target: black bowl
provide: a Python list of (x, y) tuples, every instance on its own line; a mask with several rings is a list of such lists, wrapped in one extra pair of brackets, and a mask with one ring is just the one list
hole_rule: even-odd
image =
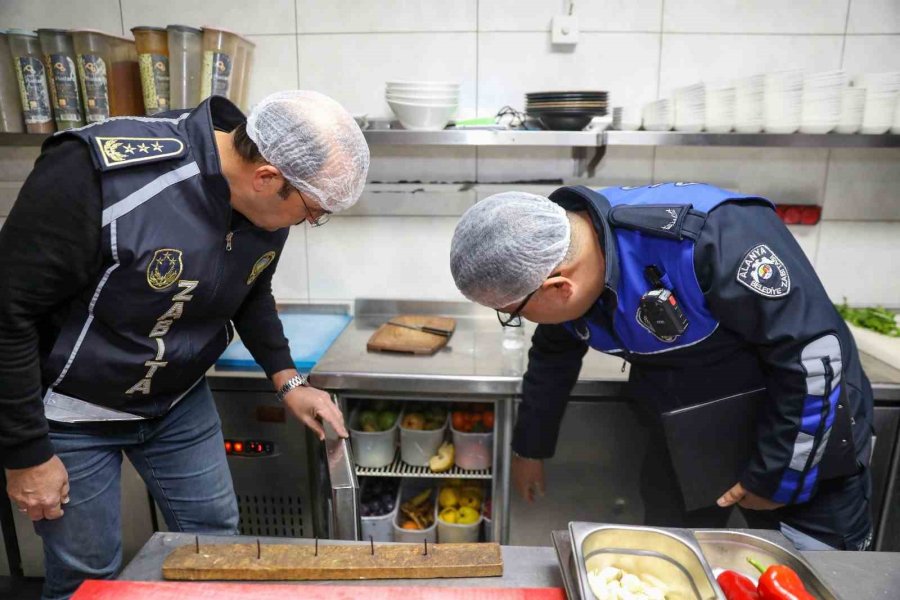
[(559, 91), (557, 92), (542, 92), (526, 93), (526, 98), (530, 99), (534, 99), (551, 97), (555, 98), (562, 97), (602, 98), (608, 97), (608, 92), (604, 91)]
[(535, 116), (548, 130), (580, 131), (585, 128), (595, 116), (602, 116), (601, 111), (539, 111), (535, 112), (528, 112), (529, 116)]

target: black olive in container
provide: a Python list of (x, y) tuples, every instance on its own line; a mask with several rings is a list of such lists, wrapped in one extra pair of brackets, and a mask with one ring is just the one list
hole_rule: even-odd
[(111, 64), (109, 40), (111, 36), (95, 30), (74, 30), (72, 34), (76, 55), (76, 64), (80, 80), (84, 105), (85, 119), (89, 124), (102, 121), (110, 117), (109, 100), (109, 85), (108, 70)]
[(0, 132), (15, 133), (21, 133), (25, 131), (17, 78), (13, 66), (13, 61), (5, 29), (0, 31)]
[(170, 60), (167, 35), (166, 29), (158, 27), (139, 26), (130, 29), (134, 36), (139, 65), (144, 107), (147, 115), (152, 115), (170, 110)]
[(213, 94), (233, 99), (234, 92), (232, 89), (235, 72), (235, 63), (240, 45), (240, 35), (219, 28), (203, 27), (203, 64), (201, 84), (201, 98), (206, 98)]
[(187, 109), (196, 107), (201, 99), (201, 73), (203, 62), (203, 35), (200, 29), (179, 25), (169, 25), (167, 29), (170, 72), (170, 104), (172, 109)]
[(57, 127), (62, 130), (81, 126), (85, 124), (77, 76), (76, 55), (72, 38), (66, 30), (56, 29), (37, 29), (42, 50), (44, 63), (47, 72), (51, 104)]
[(19, 90), (26, 131), (30, 133), (51, 133), (56, 130), (51, 111), (47, 77), (42, 59), (39, 40), (36, 33), (24, 30), (12, 29), (7, 32), (14, 68), (19, 85)]

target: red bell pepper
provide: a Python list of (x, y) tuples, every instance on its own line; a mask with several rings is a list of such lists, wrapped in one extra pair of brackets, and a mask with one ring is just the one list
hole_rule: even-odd
[(816, 600), (805, 588), (801, 579), (792, 569), (784, 565), (771, 565), (766, 569), (758, 561), (748, 557), (747, 561), (762, 573), (758, 585), (759, 596), (761, 600)]
[(748, 577), (735, 571), (727, 570), (721, 573), (716, 579), (728, 600), (759, 600), (760, 597), (758, 593), (756, 584)]

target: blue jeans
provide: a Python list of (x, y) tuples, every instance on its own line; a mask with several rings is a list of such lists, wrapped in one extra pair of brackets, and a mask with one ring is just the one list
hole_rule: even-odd
[(136, 468), (162, 512), (170, 530), (225, 535), (238, 533), (238, 509), (225, 454), (221, 425), (210, 390), (205, 381), (201, 382), (162, 418), (142, 421), (64, 424), (51, 422), (51, 437), (56, 453), (67, 467), (70, 485), (70, 502), (64, 506), (64, 516), (56, 521), (36, 521), (35, 530), (43, 538), (46, 574), (42, 597), (47, 600), (67, 599), (85, 579), (110, 579), (118, 573), (122, 563), (120, 497), (120, 480), (123, 451)]

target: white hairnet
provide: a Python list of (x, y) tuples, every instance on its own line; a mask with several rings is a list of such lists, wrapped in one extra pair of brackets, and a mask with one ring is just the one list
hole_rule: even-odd
[(455, 230), (451, 245), (451, 271), (457, 287), (465, 297), (480, 304), (494, 308), (500, 308), (522, 300), (530, 293), (539, 288), (543, 282), (564, 259), (570, 245), (570, 223), (565, 210), (545, 197), (523, 192), (505, 192), (488, 197), (465, 211)]
[(251, 110), (246, 127), (247, 134), (255, 143), (264, 159), (279, 169), (287, 181), (300, 191), (309, 195), (324, 209), (333, 213), (349, 208), (358, 200), (365, 182), (369, 164), (369, 150), (361, 130), (349, 113), (333, 99), (314, 91), (291, 90), (270, 94)]

